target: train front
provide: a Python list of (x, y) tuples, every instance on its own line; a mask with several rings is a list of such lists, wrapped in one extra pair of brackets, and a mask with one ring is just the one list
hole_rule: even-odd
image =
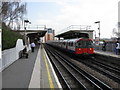
[(91, 39), (79, 39), (76, 43), (76, 54), (94, 54), (94, 50), (93, 43)]

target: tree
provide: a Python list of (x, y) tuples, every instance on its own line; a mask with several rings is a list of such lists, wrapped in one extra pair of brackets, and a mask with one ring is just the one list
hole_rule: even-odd
[(118, 37), (119, 39), (120, 37), (120, 33), (118, 32), (116, 32), (116, 34)]
[(17, 22), (18, 24), (18, 21), (22, 20), (24, 15), (25, 13), (26, 15), (26, 3), (16, 2), (2, 2), (2, 10), (0, 14), (2, 15), (2, 22), (6, 23), (9, 27), (11, 23), (12, 25), (13, 22)]

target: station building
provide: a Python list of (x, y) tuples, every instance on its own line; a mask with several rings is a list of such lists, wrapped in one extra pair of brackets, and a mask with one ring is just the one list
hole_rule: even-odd
[(49, 40), (54, 40), (55, 32), (56, 31), (51, 28), (47, 28), (46, 31), (47, 31), (45, 35), (44, 40), (46, 42)]

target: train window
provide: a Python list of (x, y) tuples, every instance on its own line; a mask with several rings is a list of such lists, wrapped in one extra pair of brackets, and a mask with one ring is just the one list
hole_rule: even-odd
[(71, 46), (71, 41), (70, 44), (69, 46)]
[(86, 43), (86, 47), (91, 48), (93, 47), (93, 42), (91, 41), (87, 41)]
[(69, 45), (70, 47), (70, 43), (69, 41)]
[(70, 42), (70, 46), (73, 46), (73, 42)]
[(93, 45), (92, 41), (86, 40), (82, 40), (76, 43), (76, 47), (83, 48), (92, 48), (93, 46)]
[(67, 42), (64, 44), (67, 45)]
[(80, 41), (76, 43), (76, 47), (82, 48), (83, 46), (83, 41)]
[(73, 42), (71, 42), (71, 46), (73, 46)]

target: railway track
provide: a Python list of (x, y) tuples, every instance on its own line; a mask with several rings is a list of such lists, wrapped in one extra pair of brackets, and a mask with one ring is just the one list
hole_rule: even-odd
[(107, 85), (101, 81), (96, 78), (92, 75), (81, 69), (77, 66), (73, 64), (73, 63), (68, 60), (55, 50), (49, 46), (48, 45), (46, 46), (45, 44), (45, 50), (46, 50), (49, 57), (57, 70), (62, 79), (62, 80), (65, 85), (64, 84), (63, 88), (70, 88), (68, 89), (76, 88), (80, 88), (82, 90), (112, 90), (112, 88), (111, 88)]
[(94, 59), (87, 59), (86, 61), (84, 60), (85, 61), (82, 60), (80, 61), (91, 68), (95, 69), (96, 70), (105, 75), (113, 80), (118, 83), (120, 83), (120, 69), (116, 67), (108, 65), (108, 64), (101, 63), (101, 62)]
[[(116, 82), (120, 84), (120, 71), (119, 66), (117, 66), (113, 64), (106, 62), (102, 62), (105, 60), (100, 60), (97, 58), (90, 58), (92, 57), (86, 58), (85, 56), (84, 60), (82, 59), (78, 59), (80, 58), (73, 55), (72, 57), (76, 60), (79, 61), (84, 64), (93, 69), (102, 74)], [(68, 56), (70, 55), (68, 54), (67, 54)]]
[(94, 63), (95, 61), (95, 64), (105, 68), (113, 72), (117, 75), (120, 76), (120, 66), (117, 66), (113, 64), (109, 64), (108, 62), (102, 62), (104, 61), (99, 59), (93, 58), (89, 60), (91, 61), (90, 62)]

